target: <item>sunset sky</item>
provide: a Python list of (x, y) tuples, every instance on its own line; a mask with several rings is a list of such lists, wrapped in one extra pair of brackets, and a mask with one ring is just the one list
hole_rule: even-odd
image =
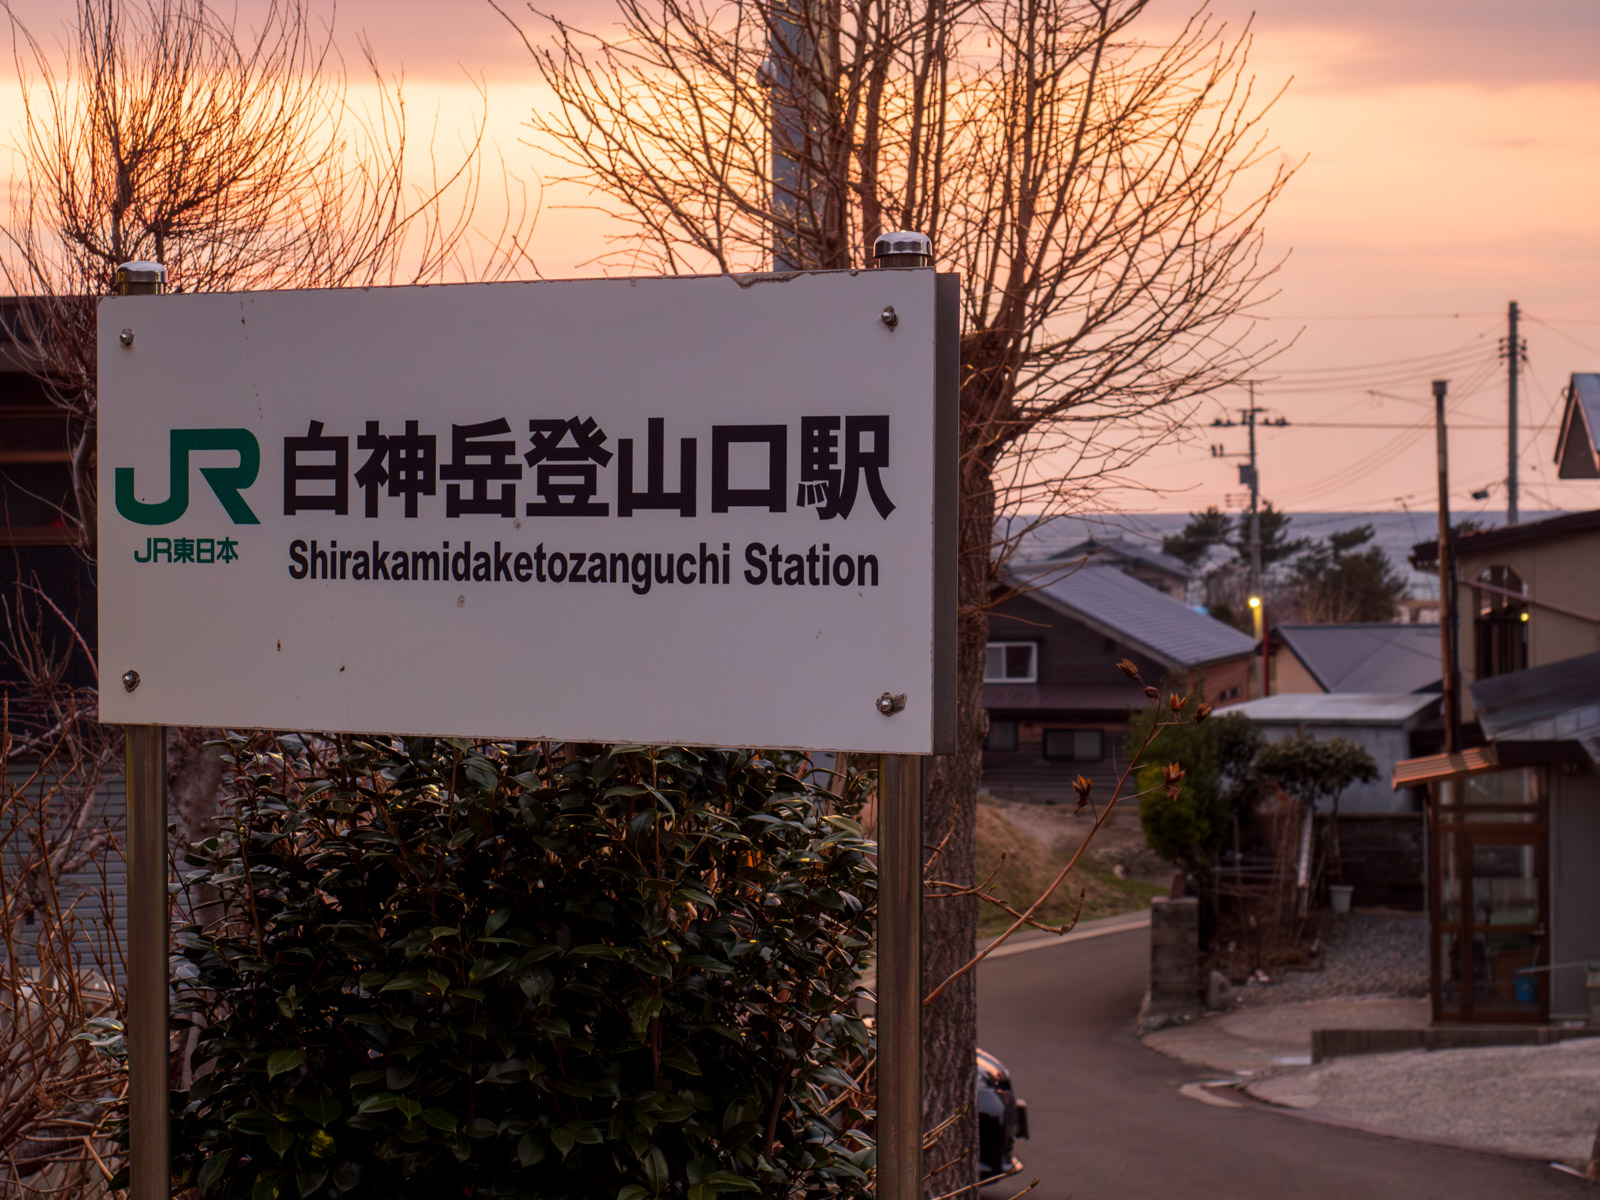
[[(1494, 360), (1510, 299), (1522, 304), (1529, 363), (1523, 387), (1523, 509), (1600, 507), (1600, 483), (1557, 483), (1551, 461), (1561, 391), (1572, 371), (1600, 370), (1600, 86), (1600, 4), (1592, 0), (1339, 0), (1214, 0), (1211, 12), (1235, 28), (1254, 17), (1253, 69), (1264, 87), (1292, 83), (1269, 120), (1272, 141), (1286, 158), (1306, 164), (1267, 219), (1270, 249), (1287, 256), (1272, 299), (1260, 307), (1264, 332), (1291, 346), (1263, 369), (1258, 398), (1292, 425), (1262, 434), (1262, 494), (1290, 510), (1431, 508), (1435, 500), (1430, 378), (1453, 381), (1452, 504), (1463, 511), (1504, 507), (1506, 370)], [(404, 68), (414, 122), (437, 107), (444, 128), (457, 121), (471, 94), (463, 73), (483, 74), (490, 90), (490, 131), (512, 165), (547, 173), (550, 163), (521, 142), (520, 121), (544, 97), (521, 43), (485, 0), (342, 0), (337, 9), (341, 43), (352, 51), (356, 32), (365, 32), (387, 69)], [(1244, 449), (1243, 432), (1198, 429), (1191, 443), (1157, 450), (1132, 474), (1164, 495), (1125, 492), (1120, 501), (1130, 508), (1168, 511), (1238, 503), (1236, 464), (1210, 458), (1208, 442)], [(584, 264), (602, 249), (603, 224), (592, 215), (556, 207), (582, 200), (551, 188), (533, 247), (546, 277), (596, 273)], [(557, 11), (597, 28), (611, 19), (608, 0), (563, 0)], [(34, 0), (17, 6), (42, 33), (58, 20), (59, 4)], [(1188, 11), (1182, 0), (1156, 0), (1155, 25)], [(1209, 401), (1202, 423), (1244, 401), (1241, 392)], [(1495, 490), (1485, 503), (1467, 494), (1488, 484)], [(1331, 423), (1419, 428), (1324, 428)], [(5, 103), (0, 118), (14, 121), (15, 103)]]

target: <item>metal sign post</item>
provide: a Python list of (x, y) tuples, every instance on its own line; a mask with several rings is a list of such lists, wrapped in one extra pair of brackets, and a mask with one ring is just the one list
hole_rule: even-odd
[[(168, 1118), (169, 1066), (168, 991), (170, 919), (168, 903), (166, 726), (125, 725), (126, 809), (126, 866), (128, 947), (125, 1034), (129, 1067), (130, 1175), (129, 1200), (165, 1200), (170, 1194), (170, 1156)], [(117, 287), (122, 295), (159, 295), (164, 291), (166, 271), (159, 263), (132, 262), (117, 268)], [(136, 690), (141, 679), (135, 670), (126, 671), (120, 682), (127, 693)], [(124, 330), (119, 337), (124, 350), (133, 353), (134, 331)]]
[[(919, 1200), (922, 1192), (922, 982), (921, 977), (923, 764), (920, 755), (883, 755), (879, 761), (879, 878), (877, 1154), (879, 1200)], [(917, 232), (884, 233), (874, 241), (874, 257), (881, 268), (928, 267), (931, 263), (931, 239)]]
[(922, 1067), (921, 979), (922, 833), (922, 759), (916, 755), (884, 755), (879, 760), (879, 937), (877, 992), (878, 1071), (877, 1100), (878, 1200), (917, 1200), (921, 1195), (922, 1157), (921, 1134)]

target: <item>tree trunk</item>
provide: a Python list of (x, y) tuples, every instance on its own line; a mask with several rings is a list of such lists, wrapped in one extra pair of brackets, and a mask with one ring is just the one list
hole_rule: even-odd
[[(981, 778), (985, 715), (981, 700), (988, 629), (989, 557), (995, 518), (995, 499), (990, 469), (970, 447), (963, 446), (959, 518), (958, 660), (958, 738), (956, 754), (936, 759), (924, 812), (924, 836), (929, 848), (940, 847), (927, 872), (935, 878), (969, 886), (974, 882), (976, 803)], [(924, 1130), (932, 1129), (964, 1108), (967, 1112), (948, 1129), (926, 1157), (925, 1171), (937, 1172), (924, 1188), (927, 1196), (945, 1195), (967, 1187), (976, 1196), (977, 1115), (975, 1070), (977, 975), (974, 971), (952, 985), (924, 1012)], [(974, 896), (924, 901), (922, 966), (925, 995), (969, 960), (975, 949), (978, 905)]]

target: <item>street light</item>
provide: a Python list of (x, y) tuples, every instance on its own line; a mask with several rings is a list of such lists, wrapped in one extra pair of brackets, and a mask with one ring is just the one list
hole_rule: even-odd
[(1264, 614), (1262, 597), (1256, 594), (1252, 594), (1246, 599), (1251, 612), (1253, 635), (1260, 647), (1260, 695), (1265, 696), (1270, 693), (1269, 668), (1269, 656), (1267, 643), (1264, 633)]

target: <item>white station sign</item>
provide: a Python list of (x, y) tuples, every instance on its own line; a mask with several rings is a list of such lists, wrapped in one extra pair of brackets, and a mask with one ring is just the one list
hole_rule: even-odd
[(99, 555), (101, 720), (115, 722), (928, 753), (949, 748), (954, 631), (953, 281), (926, 269), (804, 274), (110, 298), (99, 307)]

